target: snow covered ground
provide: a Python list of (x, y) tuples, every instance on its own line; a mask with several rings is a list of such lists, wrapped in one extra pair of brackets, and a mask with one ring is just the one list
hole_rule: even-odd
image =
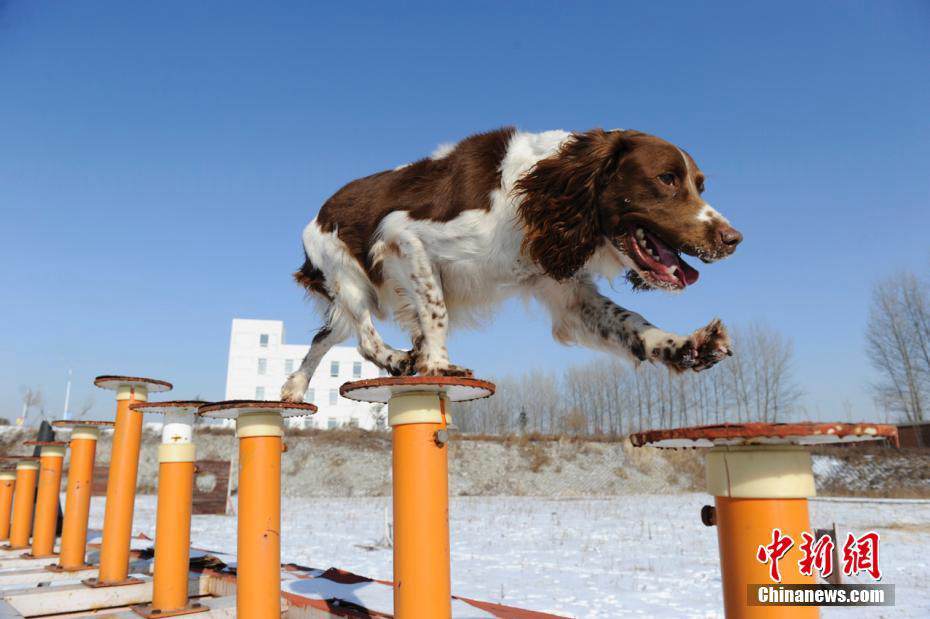
[[(458, 595), (577, 617), (713, 617), (722, 616), (715, 530), (701, 525), (698, 512), (708, 499), (702, 494), (677, 495), (634, 495), (615, 498), (565, 501), (519, 497), (454, 498), (450, 503), (453, 591)], [(930, 617), (930, 503), (884, 502), (812, 501), (812, 525), (825, 528), (834, 522), (857, 533), (876, 528), (881, 534), (881, 559), (886, 583), (896, 584), (895, 608), (835, 608), (822, 611), (825, 618), (868, 617)], [(283, 560), (318, 568), (337, 567), (367, 576), (391, 579), (391, 550), (372, 549), (384, 536), (386, 515), (391, 506), (388, 498), (284, 499), (282, 543)], [(235, 517), (194, 516), (191, 541), (199, 547), (235, 552)], [(134, 530), (154, 536), (155, 497), (138, 497)], [(103, 500), (94, 498), (91, 527), (100, 528), (103, 517)]]

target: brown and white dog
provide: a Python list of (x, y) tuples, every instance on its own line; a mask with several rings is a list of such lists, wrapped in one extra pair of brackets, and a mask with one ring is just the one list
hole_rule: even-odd
[[(600, 294), (593, 280), (599, 275), (611, 279), (625, 272), (635, 288), (680, 291), (698, 280), (698, 272), (680, 257), (683, 252), (709, 263), (732, 254), (743, 237), (726, 219), (703, 200), (704, 176), (688, 153), (661, 138), (627, 130), (529, 133), (506, 128), (470, 137), (454, 145), (440, 147), (431, 157), (351, 182), (330, 198), (302, 234), (306, 260), (294, 278), (324, 304), (325, 321), (300, 367), (282, 387), (281, 400), (301, 401), (311, 376), (328, 348), (354, 335), (362, 355), (393, 375), (464, 375), (470, 371), (450, 363), (445, 341), (450, 327), (485, 313), (506, 297), (520, 293), (536, 298), (552, 316), (554, 338), (563, 343), (576, 343), (666, 365), (676, 371), (707, 369), (732, 352), (729, 337), (718, 319), (687, 336), (666, 332)], [(376, 330), (372, 317), (396, 319), (412, 336), (412, 350), (398, 350), (387, 345)]]

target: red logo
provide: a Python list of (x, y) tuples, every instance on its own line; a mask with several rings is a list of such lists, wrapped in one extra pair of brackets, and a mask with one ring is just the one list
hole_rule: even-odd
[(799, 547), (803, 555), (802, 559), (798, 560), (800, 574), (808, 576), (813, 575), (813, 569), (817, 570), (821, 577), (825, 578), (833, 574), (833, 552), (835, 545), (832, 538), (828, 535), (824, 535), (815, 541), (814, 536), (807, 532), (801, 532), (803, 542)]
[(790, 536), (783, 536), (779, 528), (775, 528), (772, 532), (772, 542), (768, 545), (759, 545), (757, 552), (756, 557), (762, 564), (769, 563), (770, 579), (775, 582), (781, 582), (781, 575), (779, 569), (778, 562), (788, 551), (795, 544)]
[[(858, 537), (849, 532), (843, 547), (843, 573), (847, 576), (854, 576), (864, 572), (868, 574), (875, 580), (881, 580), (882, 576), (879, 564), (879, 534), (871, 531)], [(798, 561), (800, 575), (810, 576), (814, 575), (814, 569), (824, 579), (834, 572), (834, 556), (835, 542), (828, 534), (815, 539), (814, 535), (808, 532), (801, 532), (802, 543), (799, 547), (803, 557)], [(778, 561), (795, 545), (791, 536), (783, 535), (780, 529), (776, 528), (772, 531), (772, 538), (770, 544), (757, 546), (756, 559), (761, 563), (769, 565), (770, 579), (774, 582), (782, 582)]]
[(879, 565), (879, 534), (873, 531), (856, 538), (852, 533), (848, 533), (843, 549), (843, 570), (845, 575), (852, 576), (864, 572), (868, 573), (873, 579), (880, 580), (882, 576)]

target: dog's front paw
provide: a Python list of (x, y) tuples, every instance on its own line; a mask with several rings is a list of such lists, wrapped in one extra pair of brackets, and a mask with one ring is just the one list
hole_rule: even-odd
[(283, 385), (280, 396), (281, 401), (295, 403), (303, 402), (304, 397), (309, 384), (309, 379), (298, 372), (291, 375)]
[(707, 369), (733, 354), (732, 343), (725, 327), (719, 319), (715, 319), (706, 326), (696, 331), (688, 337), (669, 359), (669, 366), (678, 371), (691, 370), (697, 372)]

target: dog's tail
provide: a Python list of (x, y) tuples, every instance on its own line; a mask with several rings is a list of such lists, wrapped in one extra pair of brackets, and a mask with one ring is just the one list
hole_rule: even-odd
[(310, 293), (317, 293), (332, 301), (332, 298), (326, 286), (326, 282), (324, 273), (312, 263), (305, 250), (305, 259), (303, 264), (293, 275), (295, 281)]

